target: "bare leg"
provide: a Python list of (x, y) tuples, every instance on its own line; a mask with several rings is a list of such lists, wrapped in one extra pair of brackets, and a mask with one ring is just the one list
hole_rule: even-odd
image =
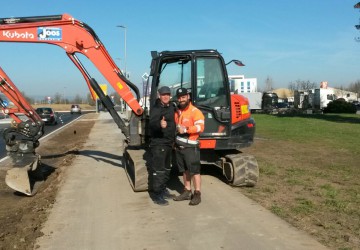
[(201, 175), (199, 174), (194, 174), (192, 180), (193, 178), (194, 188), (196, 191), (201, 191)]
[(190, 172), (186, 170), (183, 174), (183, 180), (185, 188), (185, 189), (190, 190), (191, 190), (191, 178), (189, 173)]

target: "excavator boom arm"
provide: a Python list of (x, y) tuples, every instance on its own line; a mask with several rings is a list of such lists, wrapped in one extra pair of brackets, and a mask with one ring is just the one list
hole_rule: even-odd
[[(136, 115), (140, 116), (143, 112), (143, 110), (139, 103), (139, 89), (124, 76), (116, 65), (98, 37), (92, 29), (86, 24), (75, 19), (71, 16), (67, 14), (62, 15), (26, 17), (0, 18), (0, 42), (44, 43), (56, 45), (64, 49), (70, 58), (77, 53), (81, 53), (85, 56), (92, 62), (108, 81), (114, 89), (133, 111)], [(81, 67), (75, 63), (85, 78), (90, 88), (90, 79)], [(130, 89), (130, 87), (138, 97), (135, 98)]]
[[(129, 145), (136, 146), (141, 145), (142, 141), (138, 127), (143, 114), (143, 110), (139, 103), (140, 97), (138, 88), (125, 77), (116, 65), (94, 31), (87, 25), (66, 14), (61, 15), (8, 18), (0, 18), (0, 42), (41, 43), (56, 45), (64, 49), (69, 58), (81, 72), (90, 90), (94, 90), (117, 124), (124, 134)], [(5, 182), (13, 189), (30, 196), (35, 194), (38, 186), (44, 179), (42, 174), (40, 156), (34, 152), (39, 145), (38, 139), (44, 134), (44, 123), (38, 121), (40, 118), (27, 102), (20, 92), (0, 68), (1, 83), (2, 91), (16, 105), (18, 109), (10, 109), (2, 105), (3, 110), (15, 119), (15, 126), (4, 132), (4, 138), (6, 142), (8, 152), (13, 162), (22, 167), (14, 167), (7, 171)], [(114, 104), (108, 96), (104, 94), (96, 80), (92, 78), (78, 58), (77, 53), (82, 54), (92, 62), (132, 110), (135, 115), (131, 116), (129, 123), (127, 125), (114, 108)], [(25, 114), (29, 119), (25, 122), (16, 116), (16, 111)], [(130, 88), (134, 91), (136, 98), (131, 91)], [(0, 103), (4, 104), (1, 98)]]

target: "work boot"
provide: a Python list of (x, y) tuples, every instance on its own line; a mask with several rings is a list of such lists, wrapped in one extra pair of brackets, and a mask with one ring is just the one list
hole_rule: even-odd
[(154, 203), (159, 205), (161, 206), (165, 206), (169, 205), (169, 202), (168, 201), (164, 199), (163, 195), (160, 193), (155, 193), (153, 196), (153, 201)]
[(201, 201), (201, 192), (199, 191), (194, 191), (194, 193), (190, 202), (189, 205), (198, 205)]
[(161, 194), (162, 194), (163, 198), (166, 199), (171, 199), (175, 198), (175, 195), (170, 193), (167, 189), (164, 189)]
[(184, 189), (184, 190), (179, 196), (175, 196), (173, 199), (174, 201), (178, 201), (189, 200), (191, 199), (191, 194), (192, 196), (191, 190)]

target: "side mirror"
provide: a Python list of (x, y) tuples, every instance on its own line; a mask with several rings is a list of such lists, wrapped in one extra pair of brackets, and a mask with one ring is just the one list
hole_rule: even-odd
[(229, 62), (224, 65), (226, 65), (231, 64), (229, 63), (233, 62), (238, 66), (245, 66), (245, 64), (244, 64), (239, 60), (234, 59)]

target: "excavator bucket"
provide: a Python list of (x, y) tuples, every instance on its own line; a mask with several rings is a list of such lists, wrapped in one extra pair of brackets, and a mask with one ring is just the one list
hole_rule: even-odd
[(7, 171), (5, 179), (6, 184), (12, 189), (24, 194), (28, 196), (32, 196), (36, 194), (40, 185), (44, 182), (44, 177), (41, 168), (40, 155), (34, 155), (29, 157), (29, 156), (22, 158), (18, 158), (18, 160), (13, 168)]
[(128, 178), (131, 185), (134, 191), (137, 192), (147, 191), (148, 189), (148, 172), (146, 164), (147, 160), (147, 154), (145, 150), (141, 149), (136, 150), (126, 149), (123, 156), (124, 163), (124, 167)]

